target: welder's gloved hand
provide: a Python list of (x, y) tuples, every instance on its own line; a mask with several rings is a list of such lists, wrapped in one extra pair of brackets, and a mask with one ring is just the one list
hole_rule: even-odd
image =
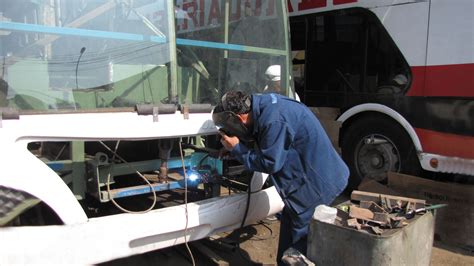
[(240, 142), (238, 137), (232, 136), (232, 137), (225, 134), (223, 131), (220, 130), (218, 131), (221, 136), (221, 143), (227, 151), (232, 151), (237, 144), (238, 146), (239, 142)]

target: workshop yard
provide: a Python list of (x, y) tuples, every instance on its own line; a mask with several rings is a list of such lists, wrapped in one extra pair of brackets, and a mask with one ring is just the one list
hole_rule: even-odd
[[(272, 219), (266, 219), (238, 230), (222, 233), (202, 240), (189, 243), (196, 265), (276, 265), (276, 253), (278, 241), (278, 235), (280, 222), (272, 217)], [(192, 265), (190, 256), (185, 245), (177, 246), (127, 258), (112, 261), (101, 264), (104, 265), (171, 265)], [(436, 266), (445, 266), (474, 265), (474, 251), (464, 249), (443, 243), (435, 240), (432, 251), (431, 261), (431, 265)], [(336, 204), (347, 200), (347, 196), (340, 196), (335, 202)], [(354, 249), (346, 252), (357, 252), (357, 246)]]

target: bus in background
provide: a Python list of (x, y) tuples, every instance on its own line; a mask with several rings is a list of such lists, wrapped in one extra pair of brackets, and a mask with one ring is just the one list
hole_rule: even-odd
[(295, 88), (301, 100), (309, 106), (337, 108), (340, 114), (336, 120), (343, 122), (338, 137), (343, 157), (351, 171), (350, 187), (355, 188), (364, 177), (380, 180), (384, 180), (388, 171), (400, 172), (415, 175), (434, 172), (456, 174), (465, 178), (474, 175), (474, 52), (473, 48), (474, 2), (469, 0), (450, 1), (436, 0), (419, 1), (415, 0), (379, 0), (309, 0), (303, 1), (289, 0), (290, 22), (294, 69)]

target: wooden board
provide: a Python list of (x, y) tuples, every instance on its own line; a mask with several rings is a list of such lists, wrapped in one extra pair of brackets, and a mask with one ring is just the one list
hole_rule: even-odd
[(342, 123), (337, 121), (336, 120), (340, 113), (340, 110), (337, 108), (312, 107), (310, 109), (318, 119), (332, 143), (333, 146), (339, 154), (341, 151), (339, 145), (339, 133)]
[(421, 208), (425, 207), (426, 201), (426, 200), (404, 197), (389, 195), (384, 194), (367, 192), (354, 190), (351, 195), (351, 200), (360, 201), (371, 201), (378, 202), (381, 197), (396, 201), (398, 200), (412, 202), (416, 204), (416, 208)]
[(358, 206), (351, 206), (350, 209), (349, 216), (353, 218), (361, 219), (366, 220), (373, 220), (374, 216), (374, 213), (371, 211), (367, 209), (356, 207)]
[(367, 192), (378, 193), (396, 196), (401, 196), (401, 194), (395, 190), (391, 189), (384, 185), (376, 181), (371, 179), (366, 178), (362, 180), (363, 181), (359, 184), (358, 189), (359, 191), (363, 191)]

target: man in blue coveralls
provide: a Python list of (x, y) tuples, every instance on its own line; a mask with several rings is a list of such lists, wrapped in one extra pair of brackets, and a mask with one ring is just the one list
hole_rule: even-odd
[[(285, 204), (282, 213), (277, 258), (280, 263), (284, 251), (291, 247), (306, 255), (307, 237), (310, 221), (316, 206), (323, 204), (329, 205), (345, 188), (349, 174), (348, 168), (335, 150), (320, 123), (312, 112), (303, 104), (287, 97), (274, 93), (259, 95), (247, 95), (239, 91), (229, 91), (222, 98), (221, 102), (215, 108), (213, 112), (213, 119), (216, 125), (221, 128), (221, 143), (230, 154), (250, 170), (268, 173)], [(246, 144), (253, 139), (253, 145)]]

